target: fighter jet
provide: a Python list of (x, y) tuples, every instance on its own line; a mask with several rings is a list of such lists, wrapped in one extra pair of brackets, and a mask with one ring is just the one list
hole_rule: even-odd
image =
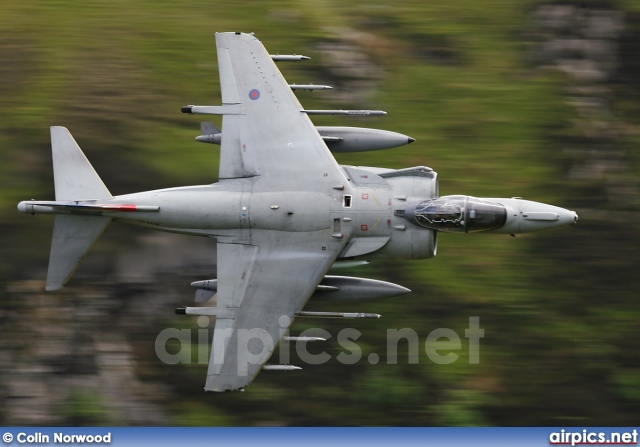
[(17, 208), (23, 213), (56, 215), (46, 286), (47, 291), (61, 290), (109, 222), (114, 221), (176, 233), (211, 237), (217, 240), (217, 279), (194, 282), (197, 301), (215, 301), (215, 306), (178, 308), (177, 314), (216, 316), (215, 328), (205, 390), (218, 392), (245, 389), (262, 369), (287, 371), (300, 368), (290, 365), (264, 365), (294, 320), (301, 317), (378, 318), (372, 313), (304, 312), (304, 306), (312, 296), (349, 300), (381, 298), (410, 292), (402, 286), (370, 279), (326, 275), (334, 263), (355, 263), (385, 258), (426, 259), (436, 255), (439, 233), (523, 233), (575, 223), (578, 218), (574, 211), (517, 198), (478, 198), (462, 195), (439, 196), (437, 173), (424, 165), (397, 170), (371, 167), (339, 166), (322, 135), (309, 118), (308, 114), (381, 115), (381, 111), (305, 111), (273, 60), (288, 60), (270, 55), (254, 34), (216, 33), (222, 104), (217, 106), (185, 106), (184, 113), (222, 115), (222, 132), (214, 126), (205, 127), (220, 137), (219, 183), (181, 187), (114, 196), (109, 192), (66, 127), (51, 127), (55, 196), (55, 201), (22, 201)]

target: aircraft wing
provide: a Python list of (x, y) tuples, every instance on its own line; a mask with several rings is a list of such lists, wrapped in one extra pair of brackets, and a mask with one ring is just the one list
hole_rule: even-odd
[[(297, 312), (301, 310), (349, 239), (350, 229), (343, 228), (344, 236), (332, 237), (334, 221), (342, 215), (336, 212), (342, 209), (342, 194), (351, 190), (348, 181), (336, 161), (261, 42), (251, 34), (233, 33), (217, 33), (216, 38), (222, 100), (222, 107), (203, 107), (199, 113), (218, 113), (223, 115), (223, 123), (219, 174), (221, 183), (242, 181), (243, 193), (249, 196), (242, 223), (245, 238), (218, 238), (218, 283), (216, 317), (212, 350), (205, 389), (213, 391), (235, 390), (248, 385), (264, 364)], [(272, 229), (258, 228), (256, 222), (264, 223), (274, 218)]]
[(236, 390), (247, 386), (259, 372), (262, 366), (269, 358), (278, 342), (293, 320), (295, 314), (301, 310), (343, 247), (344, 243), (331, 244), (322, 252), (317, 247), (326, 243), (326, 235), (324, 231), (295, 233), (264, 231), (257, 230), (252, 233), (252, 245), (218, 243), (218, 272), (217, 315), (205, 390), (212, 391)]
[(223, 134), (220, 159), (219, 179), (225, 179), (260, 176), (260, 182), (273, 190), (299, 190), (304, 185), (306, 190), (314, 189), (321, 176), (326, 180), (342, 183), (346, 180), (336, 161), (271, 57), (260, 41), (254, 35), (239, 33), (216, 33), (216, 40), (223, 107), (217, 107), (223, 115)]

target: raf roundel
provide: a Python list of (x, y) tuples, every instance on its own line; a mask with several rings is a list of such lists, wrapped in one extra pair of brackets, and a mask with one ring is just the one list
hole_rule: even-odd
[(249, 97), (251, 100), (255, 100), (259, 99), (260, 95), (260, 91), (256, 89), (252, 89), (249, 93)]

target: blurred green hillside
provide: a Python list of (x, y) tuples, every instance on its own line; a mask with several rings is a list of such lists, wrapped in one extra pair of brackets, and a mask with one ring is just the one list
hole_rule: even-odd
[[(634, 425), (640, 408), (640, 224), (639, 154), (640, 130), (640, 4), (631, 0), (614, 2), (472, 1), (240, 1), (66, 1), (4, 0), (0, 6), (0, 277), (2, 281), (0, 313), (1, 424), (318, 425)], [(308, 55), (312, 61), (278, 65), (290, 83), (333, 84), (333, 92), (297, 93), (305, 108), (367, 108), (387, 110), (386, 118), (314, 118), (317, 125), (349, 125), (393, 130), (415, 137), (416, 143), (387, 151), (336, 155), (341, 164), (398, 168), (425, 164), (439, 173), (441, 194), (466, 194), (482, 197), (522, 197), (578, 210), (579, 225), (547, 233), (518, 236), (446, 235), (440, 238), (437, 259), (381, 262), (338, 273), (387, 280), (412, 288), (413, 294), (379, 303), (310, 303), (310, 309), (379, 312), (384, 319), (374, 322), (296, 322), (294, 330), (320, 326), (335, 336), (325, 345), (311, 350), (331, 353), (331, 362), (284, 375), (262, 373), (245, 393), (213, 395), (202, 392), (207, 365), (163, 365), (153, 353), (156, 334), (167, 327), (198, 329), (195, 321), (175, 318), (172, 308), (191, 301), (190, 281), (215, 277), (215, 241), (186, 241), (187, 236), (153, 236), (134, 228), (110, 227), (63, 293), (43, 295), (53, 219), (22, 215), (14, 208), (21, 199), (54, 199), (48, 126), (67, 126), (113, 194), (217, 181), (218, 147), (193, 141), (199, 132), (198, 118), (179, 113), (185, 104), (216, 104), (220, 102), (214, 32), (253, 31), (271, 53)], [(447, 326), (462, 336), (471, 316), (478, 316), (485, 332), (479, 364), (469, 364), (464, 337), (459, 360), (449, 365), (434, 364), (424, 354), (424, 340), (433, 329)], [(421, 338), (420, 363), (410, 364), (403, 350), (396, 365), (386, 363), (387, 329), (413, 328)], [(338, 362), (337, 332), (351, 324), (361, 332), (362, 361), (350, 366)], [(378, 365), (366, 362), (369, 352), (382, 355)], [(135, 387), (117, 391), (119, 380)]]

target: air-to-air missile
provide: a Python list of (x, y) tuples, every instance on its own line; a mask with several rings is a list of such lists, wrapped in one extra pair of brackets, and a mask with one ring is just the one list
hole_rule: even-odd
[(272, 60), (276, 62), (283, 61), (289, 61), (294, 62), (298, 61), (309, 60), (310, 58), (311, 57), (300, 55), (282, 55), (276, 54), (274, 55), (270, 55)]
[(297, 370), (301, 370), (303, 368), (292, 365), (263, 365), (261, 370), (270, 371), (276, 371), (285, 372)]
[(289, 87), (293, 90), (306, 90), (310, 91), (317, 90), (326, 90), (331, 89), (334, 87), (328, 85), (306, 84), (290, 84)]
[[(235, 319), (237, 314), (237, 308), (205, 307), (182, 307), (174, 309), (177, 315), (206, 316)], [(359, 318), (370, 319), (380, 319), (382, 315), (371, 313), (349, 312), (326, 312), (304, 311), (300, 311), (294, 314), (297, 317), (326, 318), (340, 318), (355, 319)]]

